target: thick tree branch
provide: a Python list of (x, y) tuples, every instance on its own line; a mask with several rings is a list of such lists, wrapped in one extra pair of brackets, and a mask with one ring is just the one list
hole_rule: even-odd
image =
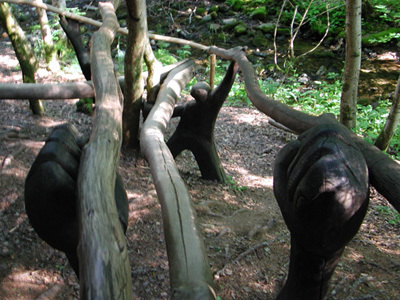
[[(86, 98), (90, 98), (94, 97), (94, 93), (92, 81), (85, 81), (81, 82), (57, 83), (40, 84), (42, 83), (23, 83), (19, 84), (9, 83), (0, 83), (0, 99), (13, 99), (17, 100), (36, 99), (40, 98), (44, 100), (65, 99)], [(161, 72), (161, 82), (165, 79), (169, 72), (176, 67), (186, 61), (186, 60), (162, 67)], [(122, 90), (125, 86), (125, 80), (123, 76), (117, 77)], [(148, 72), (142, 72), (143, 80), (144, 82), (148, 76)]]
[(140, 138), (142, 151), (149, 163), (157, 193), (161, 205), (170, 271), (171, 290), (173, 294), (172, 299), (214, 299), (212, 277), (202, 239), (196, 225), (195, 214), (188, 191), (178, 171), (174, 160), (164, 140), (164, 132), (173, 112), (176, 100), (182, 89), (193, 75), (193, 64), (189, 62), (171, 72), (161, 87), (156, 103), (147, 118), (143, 126)]
[(44, 100), (61, 99), (88, 98), (94, 97), (94, 93), (91, 81), (86, 82), (77, 82), (63, 83), (51, 84), (29, 83), (18, 84), (10, 83), (0, 83), (0, 99), (19, 99), (23, 100), (30, 99), (40, 99)]
[(114, 194), (115, 176), (120, 152), (122, 132), (122, 94), (113, 70), (113, 64), (110, 47), (119, 26), (115, 14), (114, 7), (110, 2), (99, 3), (105, 24), (94, 34), (92, 39), (91, 60), (92, 74), (97, 102), (97, 107), (91, 137), (82, 154), (81, 163), (78, 178), (78, 193), (80, 217), (81, 222), (80, 227), (81, 234), (78, 252), (80, 260), (80, 299), (132, 299), (132, 284), (127, 247), (124, 234), (119, 223)]

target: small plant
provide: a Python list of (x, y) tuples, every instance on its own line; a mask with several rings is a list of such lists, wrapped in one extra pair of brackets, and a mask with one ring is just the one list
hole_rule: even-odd
[(388, 223), (394, 226), (396, 226), (400, 224), (400, 213), (389, 207), (388, 206), (378, 205), (377, 208), (378, 213), (382, 214), (388, 221)]
[(191, 47), (188, 45), (184, 45), (179, 49), (177, 51), (178, 56), (182, 59), (188, 58), (191, 54), (191, 50), (190, 52)]
[(245, 191), (248, 189), (246, 186), (240, 186), (234, 181), (232, 176), (228, 176), (228, 184), (230, 184), (233, 189), (233, 190), (238, 191), (240, 192)]
[(86, 114), (91, 115), (93, 108), (93, 99), (91, 98), (82, 98), (76, 103), (77, 111)]

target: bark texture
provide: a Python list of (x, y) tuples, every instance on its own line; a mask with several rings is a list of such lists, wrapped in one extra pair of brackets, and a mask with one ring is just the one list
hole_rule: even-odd
[(379, 135), (376, 140), (375, 146), (384, 151), (386, 151), (390, 144), (392, 138), (398, 125), (400, 118), (400, 76), (399, 78), (396, 87), (395, 93), (391, 108), (387, 119), (384, 127)]
[(147, 23), (146, 4), (145, 0), (129, 0), (126, 2), (128, 10), (128, 18), (127, 22), (129, 31), (127, 48), (125, 56), (125, 79), (124, 104), (125, 108), (123, 114), (123, 134), (124, 144), (137, 148), (139, 145), (139, 133), (140, 111), (142, 104), (142, 98), (144, 87), (141, 76), (142, 70), (143, 56), (146, 43), (148, 43), (147, 36)]
[(116, 168), (118, 163), (122, 136), (122, 94), (114, 72), (113, 64), (110, 47), (119, 26), (115, 14), (114, 7), (110, 2), (99, 3), (105, 24), (94, 35), (92, 39), (91, 62), (97, 105), (91, 137), (83, 152), (78, 178), (78, 193), (80, 217), (81, 222), (80, 227), (81, 235), (78, 250), (80, 265), (80, 299), (133, 299), (131, 276), (126, 240), (119, 222), (114, 193)]
[[(22, 29), (13, 15), (10, 6), (6, 3), (1, 2), (0, 5), (0, 18), (2, 22), (13, 45), (13, 47), (20, 65), (23, 76), (23, 82), (30, 83), (35, 83), (35, 73), (37, 69), (38, 62), (37, 61), (33, 50)], [(31, 111), (32, 109), (33, 114), (40, 115), (44, 114), (44, 109), (42, 103), (37, 99), (29, 100)]]
[(340, 122), (348, 128), (354, 128), (356, 124), (356, 117), (357, 109), (356, 109), (358, 94), (358, 89), (359, 75), (361, 63), (361, 20), (362, 0), (346, 0), (346, 53), (345, 68), (344, 72), (340, 110)]
[(18, 84), (0, 83), (0, 99), (40, 99), (44, 100), (61, 99), (88, 98), (94, 97), (94, 92), (91, 81), (86, 82), (76, 82), (66, 83), (48, 84), (30, 83)]
[[(57, 72), (61, 69), (57, 58), (57, 52), (53, 42), (53, 38), (49, 24), (46, 10), (40, 8), (36, 8), (40, 25), (41, 27), (42, 39), (44, 46), (46, 61), (48, 65), (48, 69), (53, 72)], [(42, 0), (37, 1), (42, 3)]]

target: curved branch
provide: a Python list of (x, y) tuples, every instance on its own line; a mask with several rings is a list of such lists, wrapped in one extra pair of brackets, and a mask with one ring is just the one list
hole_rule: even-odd
[[(317, 117), (295, 110), (284, 104), (267, 97), (261, 90), (256, 77), (254, 69), (244, 53), (239, 47), (228, 50), (215, 47), (210, 47), (210, 52), (229, 60), (234, 60), (238, 63), (244, 77), (246, 92), (251, 102), (262, 112), (273, 119), (299, 134), (314, 126), (319, 124), (337, 122), (334, 116), (330, 114), (324, 114)], [(387, 156), (377, 148), (358, 137), (357, 135), (349, 131), (356, 144), (362, 152), (369, 168), (369, 176), (370, 182), (394, 207), (398, 211), (400, 211), (400, 200), (398, 195), (400, 194), (400, 165)]]
[(163, 221), (170, 271), (171, 290), (173, 294), (172, 299), (214, 299), (212, 277), (202, 239), (196, 225), (196, 220), (195, 212), (192, 206), (189, 193), (177, 169), (174, 159), (165, 142), (163, 133), (173, 113), (176, 100), (182, 89), (193, 75), (193, 63), (189, 62), (172, 71), (161, 87), (155, 104), (148, 116), (143, 126), (140, 137), (141, 148), (143, 153), (150, 165), (152, 175), (159, 200), (161, 205)]

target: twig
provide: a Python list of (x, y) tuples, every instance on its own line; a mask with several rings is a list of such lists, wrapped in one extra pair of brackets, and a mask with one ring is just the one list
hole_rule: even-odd
[(219, 276), (230, 266), (234, 265), (233, 264), (238, 262), (251, 253), (261, 248), (267, 247), (276, 242), (278, 242), (286, 238), (289, 234), (286, 234), (268, 241), (265, 241), (255, 245), (250, 248), (242, 253), (238, 256), (231, 262), (226, 264), (223, 268), (218, 271), (217, 271), (216, 275)]
[(54, 285), (53, 285), (48, 289), (37, 297), (35, 300), (52, 300), (56, 298), (58, 293), (59, 293), (63, 286), (62, 284), (56, 284)]
[(316, 46), (310, 50), (304, 53), (299, 56), (300, 57), (304, 56), (312, 52), (319, 47), (327, 35), (329, 31), (330, 27), (330, 23), (329, 10), (328, 11), (329, 4), (327, 4), (327, 12), (326, 10), (327, 16), (327, 28), (324, 35)]
[(279, 24), (280, 19), (283, 12), (283, 10), (286, 4), (287, 0), (284, 0), (278, 17), (275, 28), (274, 33), (274, 62), (278, 69), (281, 70), (281, 69), (278, 64), (277, 59), (277, 48), (276, 41), (277, 31)]
[(295, 20), (295, 18), (297, 13), (298, 7), (296, 4), (295, 10), (293, 14), (293, 16), (290, 28), (290, 37), (291, 35), (289, 46), (290, 51), (292, 59), (293, 58), (295, 57), (294, 52), (294, 43), (293, 28)]
[(15, 158), (16, 158), (23, 152), (24, 148), (22, 145), (20, 145), (17, 150), (16, 150), (12, 153), (6, 156), (3, 161), (1, 167), (1, 172), (10, 165)]

